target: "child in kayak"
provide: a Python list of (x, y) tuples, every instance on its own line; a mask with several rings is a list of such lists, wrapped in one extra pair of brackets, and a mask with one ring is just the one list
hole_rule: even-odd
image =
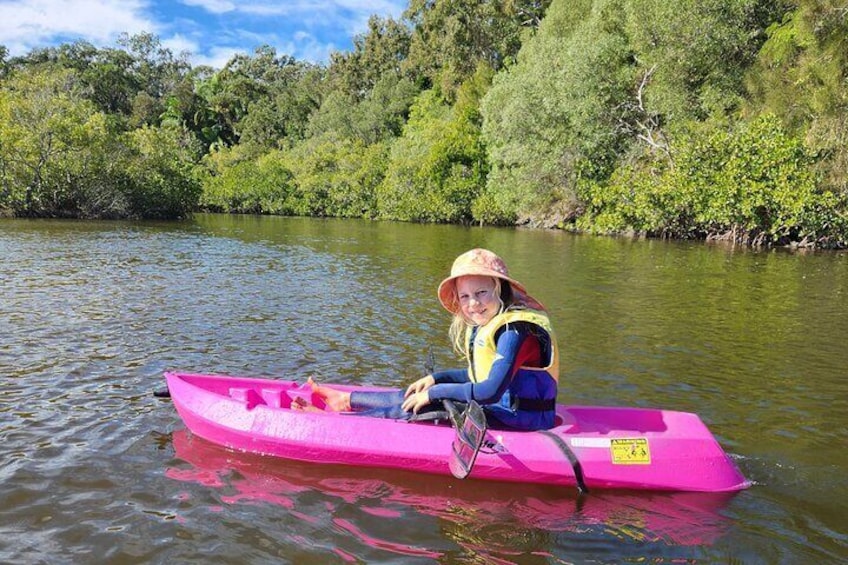
[[(439, 285), (438, 294), (441, 305), (454, 315), (449, 334), (456, 351), (464, 355), (469, 363), (467, 368), (441, 371), (425, 376), (412, 383), (405, 391), (345, 392), (309, 380), (313, 394), (322, 399), (329, 410), (400, 419), (415, 419), (428, 410), (439, 410), (439, 400), (448, 399), (463, 402), (474, 400), (484, 408), (489, 426), (493, 428), (527, 430), (548, 429), (554, 426), (558, 375), (558, 350), (555, 336), (543, 305), (530, 296), (523, 285), (510, 277), (503, 259), (486, 249), (472, 249), (455, 259), (449, 276)], [(292, 407), (306, 409), (303, 404)]]

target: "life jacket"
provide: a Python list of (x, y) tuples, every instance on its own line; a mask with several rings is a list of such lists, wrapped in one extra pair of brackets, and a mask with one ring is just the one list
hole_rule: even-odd
[(520, 371), (541, 372), (545, 373), (558, 383), (559, 371), (559, 356), (556, 338), (547, 315), (541, 311), (529, 309), (516, 309), (506, 311), (497, 315), (485, 325), (478, 327), (475, 335), (472, 328), (468, 329), (466, 335), (466, 357), (469, 362), (468, 373), (470, 381), (476, 383), (485, 380), (488, 376), (496, 357), (497, 349), (495, 338), (499, 329), (506, 324), (517, 322), (528, 322), (542, 329), (547, 335), (546, 343), (542, 345), (542, 353), (547, 357), (543, 361), (544, 367), (521, 367)]

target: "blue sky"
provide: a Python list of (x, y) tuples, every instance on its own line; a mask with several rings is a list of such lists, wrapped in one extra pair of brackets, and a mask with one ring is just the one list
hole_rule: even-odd
[(169, 0), (0, 0), (0, 45), (4, 45), (12, 56), (22, 55), (37, 47), (46, 47), (82, 39), (100, 48), (115, 46), (120, 33), (150, 32), (158, 36), (164, 45), (176, 54), (189, 51), (192, 65), (207, 64), (219, 69), (234, 53), (252, 53), (256, 47), (266, 44), (276, 48), (278, 54), (287, 54), (304, 61), (327, 63), (330, 52), (350, 50), (354, 36), (365, 32), (370, 14), (399, 18), (409, 0)]

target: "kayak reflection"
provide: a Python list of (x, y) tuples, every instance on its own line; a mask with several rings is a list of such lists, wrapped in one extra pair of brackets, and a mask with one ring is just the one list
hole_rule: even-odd
[(368, 507), (361, 509), (372, 515), (395, 517), (407, 510), (455, 522), (467, 521), (473, 528), (505, 522), (515, 523), (516, 527), (535, 528), (551, 532), (582, 532), (598, 528), (613, 535), (643, 542), (660, 542), (677, 545), (711, 545), (726, 532), (731, 522), (720, 513), (737, 493), (607, 491), (578, 495), (572, 489), (537, 485), (507, 484), (504, 489), (492, 488), (492, 484), (433, 476), (425, 476), (405, 472), (332, 465), (319, 465), (237, 452), (215, 445), (183, 429), (172, 432), (172, 440), (176, 456), (181, 462), (166, 469), (166, 476), (174, 480), (195, 483), (228, 492), (219, 498), (226, 504), (269, 503), (297, 511), (297, 500), (305, 493), (315, 493)]

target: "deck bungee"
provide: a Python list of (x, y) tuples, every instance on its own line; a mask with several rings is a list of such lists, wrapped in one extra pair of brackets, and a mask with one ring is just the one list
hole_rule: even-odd
[[(469, 474), (470, 478), (578, 487), (589, 490), (609, 488), (676, 491), (733, 492), (750, 485), (696, 414), (655, 409), (557, 405), (557, 426), (544, 432), (485, 430), (483, 441)], [(183, 422), (193, 434), (231, 449), (302, 461), (409, 470), (450, 476), (457, 432), (448, 421), (415, 423), (326, 411), (292, 410), (292, 402), (300, 397), (319, 408), (325, 407), (307, 384), (269, 379), (167, 372), (165, 376), (170, 395)], [(330, 385), (340, 390), (387, 390), (379, 387)]]

